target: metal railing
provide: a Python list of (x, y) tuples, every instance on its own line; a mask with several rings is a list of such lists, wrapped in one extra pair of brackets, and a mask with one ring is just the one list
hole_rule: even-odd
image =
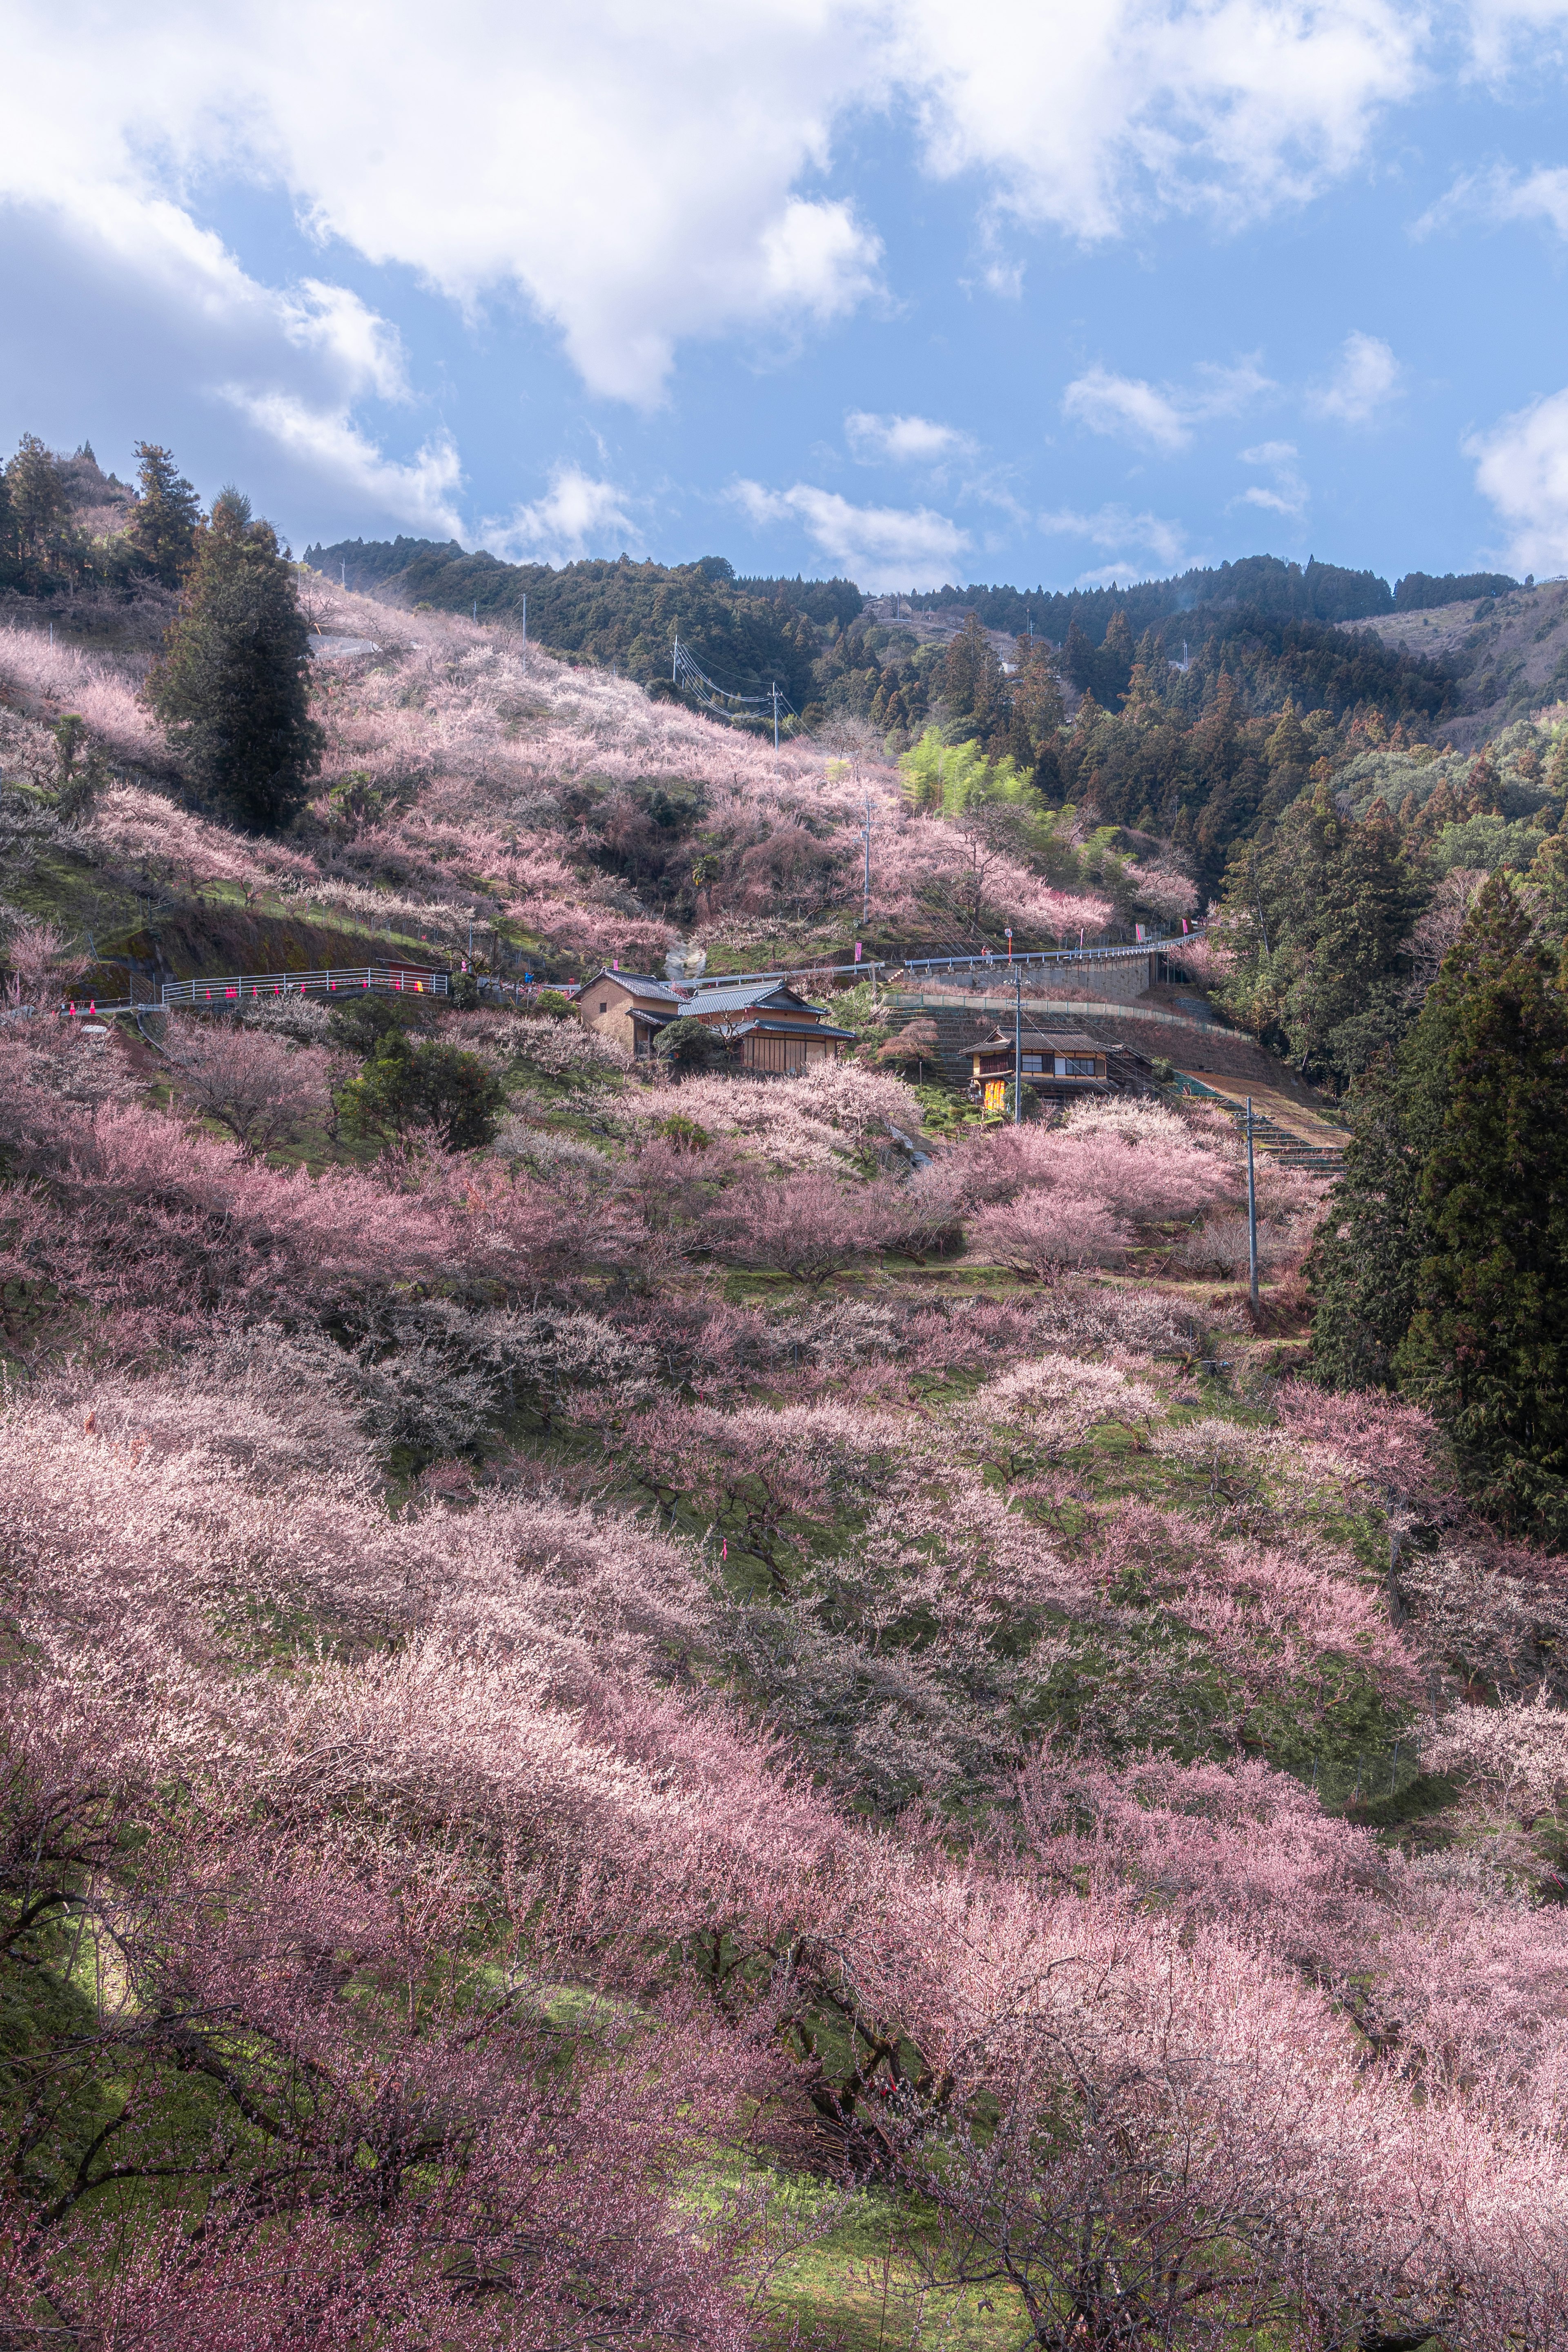
[(908, 971), (969, 967), (1005, 970), (1011, 966), (1073, 964), (1117, 960), (1139, 960), (1173, 950), (1177, 952), (1202, 934), (1195, 929), (1192, 933), (1110, 945), (1064, 950), (1017, 951), (1010, 956), (1004, 950), (994, 950), (975, 955), (907, 959), (901, 968)]
[(403, 963), (292, 972), (234, 975), (164, 982), (161, 997), (162, 1007), (190, 1006), (204, 1010), (237, 1011), (242, 1005), (291, 995), (376, 992), (409, 992), (444, 996), (449, 993), (449, 975), (426, 967)]

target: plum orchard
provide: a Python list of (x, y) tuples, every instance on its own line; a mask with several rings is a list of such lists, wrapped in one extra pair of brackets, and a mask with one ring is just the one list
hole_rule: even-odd
[[(130, 1048), (18, 1021), (0, 1030), (8, 1394), (0, 1475), (7, 1621), (0, 1835), (2, 2331), (18, 2345), (382, 2352), (387, 2347), (744, 2347), (774, 2328), (765, 2284), (810, 2179), (905, 2216), (906, 2263), (932, 2314), (991, 2306), (997, 2344), (1082, 2347), (1568, 2344), (1568, 2177), (1559, 2139), (1568, 1964), (1560, 1908), (1531, 1900), (1533, 1822), (1565, 1779), (1554, 1651), (1568, 1629), (1568, 1578), (1466, 1516), (1433, 1424), (1410, 1404), (1283, 1387), (1247, 1401), (1193, 1388), (1191, 1297), (1097, 1275), (1100, 1258), (1236, 1215), (1239, 1163), (1222, 1122), (1125, 1103), (954, 1145), (906, 1181), (877, 1152), (918, 1108), (886, 1070), (836, 1067), (775, 1086), (700, 1076), (671, 1094), (555, 1022), (458, 1013), (443, 1030), (510, 1090), (494, 1149), (450, 1154), (429, 1133), (354, 1165), (323, 1136), (332, 1045), (297, 1011), (290, 1026), (204, 1031), (157, 1101)], [(1467, 1782), (1464, 1848), (1409, 1857), (1312, 1791), (1421, 1727), (1428, 1760)], [(1020, 1282), (953, 1297), (902, 1282), (887, 1253), (988, 1243), (999, 1219), (1077, 1238)], [(1288, 1268), (1309, 1245), (1316, 1188), (1271, 1174), (1262, 1216)], [(270, 1165), (263, 1146), (287, 1113), (320, 1171)], [(1087, 1199), (1115, 1233), (1073, 1225)]]

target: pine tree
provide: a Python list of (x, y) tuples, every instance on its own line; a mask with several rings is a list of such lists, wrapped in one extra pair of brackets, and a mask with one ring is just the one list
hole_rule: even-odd
[(1268, 772), (1268, 813), (1277, 816), (1304, 788), (1311, 761), (1311, 745), (1293, 700), (1288, 699), (1264, 750)]
[(959, 635), (949, 645), (943, 665), (943, 691), (957, 719), (984, 734), (995, 724), (1002, 698), (1003, 675), (1000, 663), (976, 614), (970, 613)]
[(139, 492), (132, 503), (127, 536), (158, 579), (170, 587), (180, 585), (195, 562), (201, 505), (193, 485), (176, 471), (173, 454), (160, 446), (140, 442), (134, 446), (139, 463)]
[(280, 829), (303, 803), (309, 777), (319, 768), (323, 738), (308, 710), (308, 628), (298, 604), (292, 570), (281, 556), (270, 524), (252, 520), (249, 502), (237, 491), (226, 488), (214, 503), (209, 527), (199, 537), (195, 565), (148, 689), (154, 708), (179, 746), (190, 775), (240, 823), (264, 832)]
[(24, 433), (16, 454), (5, 467), (5, 482), (11, 522), (21, 555), (39, 567), (52, 568), (58, 552), (58, 542), (67, 519), (67, 504), (57, 459), (37, 436)]
[(1352, 1133), (1340, 1179), (1308, 1265), (1313, 1304), (1311, 1365), (1315, 1377), (1335, 1389), (1394, 1389), (1397, 1383), (1396, 1360), (1417, 1307), (1418, 1269), (1432, 1239), (1422, 1199), (1422, 1139), (1417, 1105), (1391, 1056), (1384, 1055), (1363, 1075), (1351, 1100)]
[(1421, 1205), (1431, 1236), (1417, 1276), (1417, 1307), (1397, 1360), (1402, 1384), (1436, 1410), (1452, 1433), (1468, 1486), (1505, 1520), (1534, 1522), (1558, 1540), (1568, 1537), (1568, 1004), (1553, 963), (1506, 878), (1497, 875), (1482, 892), (1424, 1008), (1403, 1059), (1413, 1118), (1434, 1131), (1421, 1168)]
[(1129, 688), (1134, 660), (1134, 646), (1125, 608), (1119, 606), (1110, 619), (1098, 661), (1098, 697), (1107, 709), (1117, 709)]

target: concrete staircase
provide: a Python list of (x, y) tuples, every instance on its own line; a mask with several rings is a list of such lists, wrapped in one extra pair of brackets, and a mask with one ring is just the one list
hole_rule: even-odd
[[(1255, 1106), (1253, 1115), (1254, 1148), (1286, 1166), (1299, 1167), (1331, 1179), (1339, 1174), (1343, 1165), (1343, 1146), (1336, 1142), (1310, 1140), (1300, 1130), (1285, 1126), (1266, 1112), (1259, 1112)], [(1213, 1098), (1216, 1108), (1229, 1115), (1240, 1132), (1245, 1136), (1247, 1118), (1246, 1107), (1217, 1094)]]

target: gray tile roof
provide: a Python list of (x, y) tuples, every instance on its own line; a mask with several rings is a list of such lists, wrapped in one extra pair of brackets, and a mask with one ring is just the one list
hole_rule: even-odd
[[(1068, 1031), (1042, 1031), (1026, 1028), (1022, 1032), (1022, 1047), (1028, 1050), (1048, 1049), (1064, 1055), (1103, 1054), (1105, 1048), (1086, 1034)], [(993, 1051), (1005, 1046), (1010, 1049), (1015, 1045), (1015, 1030), (1011, 1027), (1000, 1027), (989, 1034), (976, 1041), (971, 1051)]]
[(584, 984), (581, 993), (585, 996), (593, 987), (604, 982), (612, 982), (623, 986), (643, 1000), (652, 999), (673, 1004), (682, 1001), (668, 982), (650, 976), (604, 968), (595, 975), (594, 980)]
[(815, 1011), (784, 983), (775, 980), (764, 980), (725, 987), (700, 987), (686, 1000), (693, 1014), (743, 1010), (761, 1005), (776, 997), (783, 997), (808, 1011)]

